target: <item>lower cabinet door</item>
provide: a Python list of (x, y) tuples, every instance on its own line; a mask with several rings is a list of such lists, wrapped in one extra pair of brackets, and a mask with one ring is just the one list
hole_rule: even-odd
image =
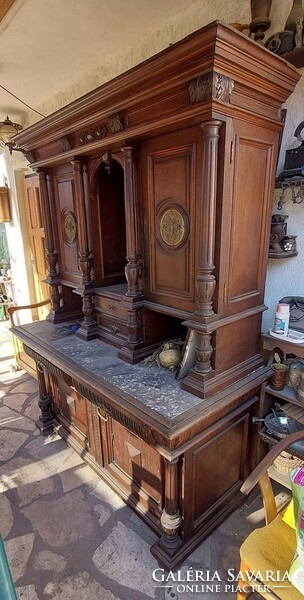
[(223, 419), (215, 426), (206, 431), (204, 438), (185, 453), (184, 473), (185, 481), (183, 534), (186, 539), (202, 528), (208, 532), (215, 528), (233, 509), (240, 502), (242, 495), (239, 490), (249, 471), (249, 458), (248, 437), (250, 414), (248, 413), (229, 418)]
[(127, 491), (130, 496), (131, 503), (141, 504), (144, 509), (159, 517), (162, 509), (162, 459), (158, 452), (142, 440), (130, 432), (124, 427), (116, 421), (112, 420), (111, 428), (112, 430), (112, 460), (108, 467), (112, 475)]

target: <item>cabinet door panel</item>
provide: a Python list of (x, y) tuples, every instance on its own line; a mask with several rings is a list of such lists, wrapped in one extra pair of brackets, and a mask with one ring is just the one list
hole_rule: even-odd
[[(273, 154), (276, 150), (277, 138), (277, 132), (265, 129), (246, 123), (234, 121), (234, 135), (235, 155), (230, 213), (230, 227), (227, 222), (226, 243), (223, 239), (222, 252), (223, 260), (227, 262), (226, 282), (227, 294), (227, 313), (232, 314), (261, 304), (263, 300), (266, 265), (268, 250), (270, 224), (270, 217), (272, 205), (272, 186), (274, 174), (272, 166)], [(224, 248), (227, 257), (223, 256)], [(228, 254), (226, 250), (225, 244), (227, 244)]]
[(77, 283), (80, 279), (80, 275), (78, 267), (78, 260), (77, 235), (74, 242), (68, 242), (65, 235), (65, 219), (67, 214), (71, 213), (75, 214), (75, 193), (73, 172), (56, 174), (54, 178), (54, 189), (56, 201), (57, 219), (58, 242), (60, 249), (59, 258), (60, 256), (60, 272), (61, 278), (71, 282)]
[(169, 306), (192, 310), (194, 306), (195, 297), (194, 274), (195, 241), (194, 236), (195, 217), (194, 213), (195, 199), (195, 170), (197, 150), (197, 130), (190, 130), (183, 134), (171, 134), (157, 138), (146, 145), (143, 160), (145, 176), (147, 229), (148, 233), (146, 243), (146, 270), (149, 276), (146, 294), (149, 299)]

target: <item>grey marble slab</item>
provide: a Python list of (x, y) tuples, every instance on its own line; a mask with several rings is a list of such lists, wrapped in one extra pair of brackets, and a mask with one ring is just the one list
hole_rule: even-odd
[(21, 326), (23, 329), (45, 341), (58, 353), (58, 357), (65, 357), (80, 367), (85, 369), (96, 377), (106, 381), (122, 392), (131, 396), (163, 417), (174, 419), (203, 401), (199, 398), (181, 389), (172, 372), (167, 369), (142, 364), (130, 365), (118, 358), (116, 348), (97, 339), (88, 342), (66, 332), (66, 325), (62, 324), (55, 326), (45, 320)]

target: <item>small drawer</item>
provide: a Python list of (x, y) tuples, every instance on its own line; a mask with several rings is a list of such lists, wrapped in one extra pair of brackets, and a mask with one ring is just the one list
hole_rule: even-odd
[(111, 318), (101, 313), (97, 313), (97, 319), (98, 325), (104, 332), (116, 337), (121, 338), (126, 338), (128, 334), (127, 326), (125, 321), (121, 319), (117, 319)]
[(126, 309), (122, 305), (120, 300), (116, 300), (99, 296), (95, 296), (95, 304), (96, 310), (110, 315), (114, 317), (127, 318), (127, 313)]

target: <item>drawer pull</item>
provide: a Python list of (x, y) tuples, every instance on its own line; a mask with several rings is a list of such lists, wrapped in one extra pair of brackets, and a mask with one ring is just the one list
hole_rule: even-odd
[(101, 414), (100, 409), (101, 408), (97, 407), (97, 413), (100, 419), (106, 422), (108, 421), (108, 417), (105, 417), (105, 416)]
[(111, 324), (110, 329), (113, 333), (118, 333), (120, 331), (119, 328), (114, 325), (112, 325)]
[(117, 306), (112, 304), (109, 304), (109, 310), (113, 311), (117, 311)]

